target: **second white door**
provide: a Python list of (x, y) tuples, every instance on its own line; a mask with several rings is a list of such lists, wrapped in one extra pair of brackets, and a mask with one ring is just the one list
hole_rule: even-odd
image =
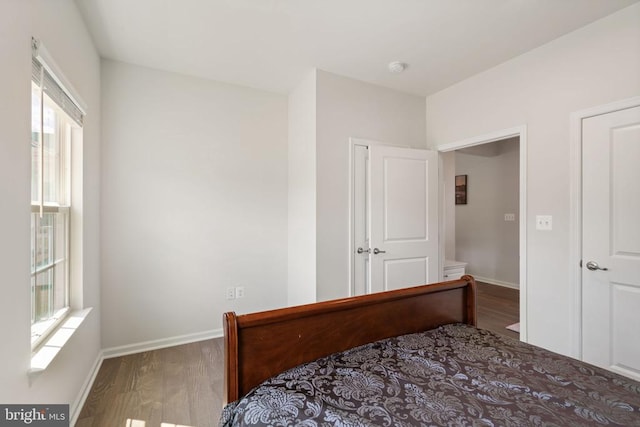
[(583, 310), (582, 330), (583, 360), (640, 380), (640, 188), (638, 184), (640, 180), (640, 106), (588, 118), (583, 120), (583, 232), (582, 290)]

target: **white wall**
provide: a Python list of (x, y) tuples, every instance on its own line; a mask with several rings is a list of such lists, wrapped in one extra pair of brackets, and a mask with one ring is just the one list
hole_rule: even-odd
[(288, 97), (288, 126), (289, 132), (288, 151), (288, 305), (294, 305), (315, 302), (316, 298), (316, 70), (312, 69)]
[(380, 141), (390, 145), (399, 145), (425, 149), (425, 106), (423, 97), (411, 95), (318, 70), (317, 75), (317, 117), (316, 121), (317, 181), (317, 299), (324, 300), (348, 296), (349, 291), (348, 252), (349, 236), (348, 197), (349, 137), (354, 137)]
[[(109, 61), (102, 62), (103, 117), (102, 258), (103, 347), (108, 348), (205, 332), (220, 332), (222, 312), (232, 310), (242, 313), (287, 305), (287, 100), (286, 96)], [(245, 299), (225, 300), (225, 287), (245, 286)]]
[[(100, 138), (100, 76), (99, 59), (73, 0), (0, 0), (0, 62), (1, 66), (0, 91), (0, 126), (2, 130), (0, 164), (0, 253), (3, 296), (0, 300), (0, 324), (2, 340), (0, 352), (0, 403), (69, 403), (73, 412), (83, 385), (96, 361), (100, 350), (99, 224)], [(44, 373), (28, 377), (31, 353), (30, 336), (29, 238), (30, 232), (30, 131), (31, 101), (30, 97), (31, 63), (30, 41), (32, 36), (39, 38), (71, 84), (87, 105), (87, 114), (84, 127), (84, 142), (83, 239), (82, 246), (83, 268), (83, 305), (95, 307), (93, 311)]]
[[(468, 184), (467, 205), (455, 205), (455, 260), (468, 262), (466, 271), (481, 280), (517, 287), (519, 286), (519, 141), (515, 138), (474, 147), (468, 150), (455, 151), (455, 175), (467, 175)], [(515, 215), (515, 221), (505, 221), (504, 216), (507, 212)]]
[[(637, 4), (464, 81), (427, 98), (426, 105), (428, 145), (432, 147), (525, 124), (527, 128), (527, 204), (529, 223), (527, 227), (527, 248), (528, 336), (530, 342), (565, 354), (571, 354), (574, 335), (574, 298), (570, 272), (575, 266), (570, 265), (569, 207), (570, 201), (570, 162), (569, 155), (570, 113), (582, 109), (640, 95), (640, 4)], [(553, 232), (535, 231), (534, 220), (537, 214), (553, 215)]]

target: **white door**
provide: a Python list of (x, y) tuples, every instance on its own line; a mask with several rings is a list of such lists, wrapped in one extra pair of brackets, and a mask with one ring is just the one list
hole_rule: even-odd
[(369, 292), (377, 292), (431, 283), (439, 281), (438, 206), (438, 154), (432, 151), (384, 146), (369, 146), (369, 153), (368, 223), (369, 233)]
[(582, 123), (583, 181), (583, 208), (582, 290), (583, 306), (582, 332), (583, 360), (639, 380), (640, 379), (640, 106), (584, 119)]

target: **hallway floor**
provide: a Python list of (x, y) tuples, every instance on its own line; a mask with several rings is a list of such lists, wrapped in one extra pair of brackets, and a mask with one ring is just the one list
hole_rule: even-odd
[(519, 290), (477, 281), (477, 301), (478, 327), (490, 330), (501, 335), (519, 339), (519, 334), (510, 330), (506, 330), (506, 326), (519, 322)]

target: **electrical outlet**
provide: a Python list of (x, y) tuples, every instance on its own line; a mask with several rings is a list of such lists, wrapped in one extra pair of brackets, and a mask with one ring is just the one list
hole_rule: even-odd
[(244, 298), (245, 294), (245, 289), (243, 286), (239, 286), (235, 288), (235, 298), (240, 299), (240, 298)]
[(232, 300), (236, 298), (236, 291), (234, 287), (230, 287), (226, 288), (225, 296), (227, 300)]
[(552, 230), (552, 216), (550, 215), (537, 215), (536, 218), (536, 228), (537, 230), (548, 231)]

